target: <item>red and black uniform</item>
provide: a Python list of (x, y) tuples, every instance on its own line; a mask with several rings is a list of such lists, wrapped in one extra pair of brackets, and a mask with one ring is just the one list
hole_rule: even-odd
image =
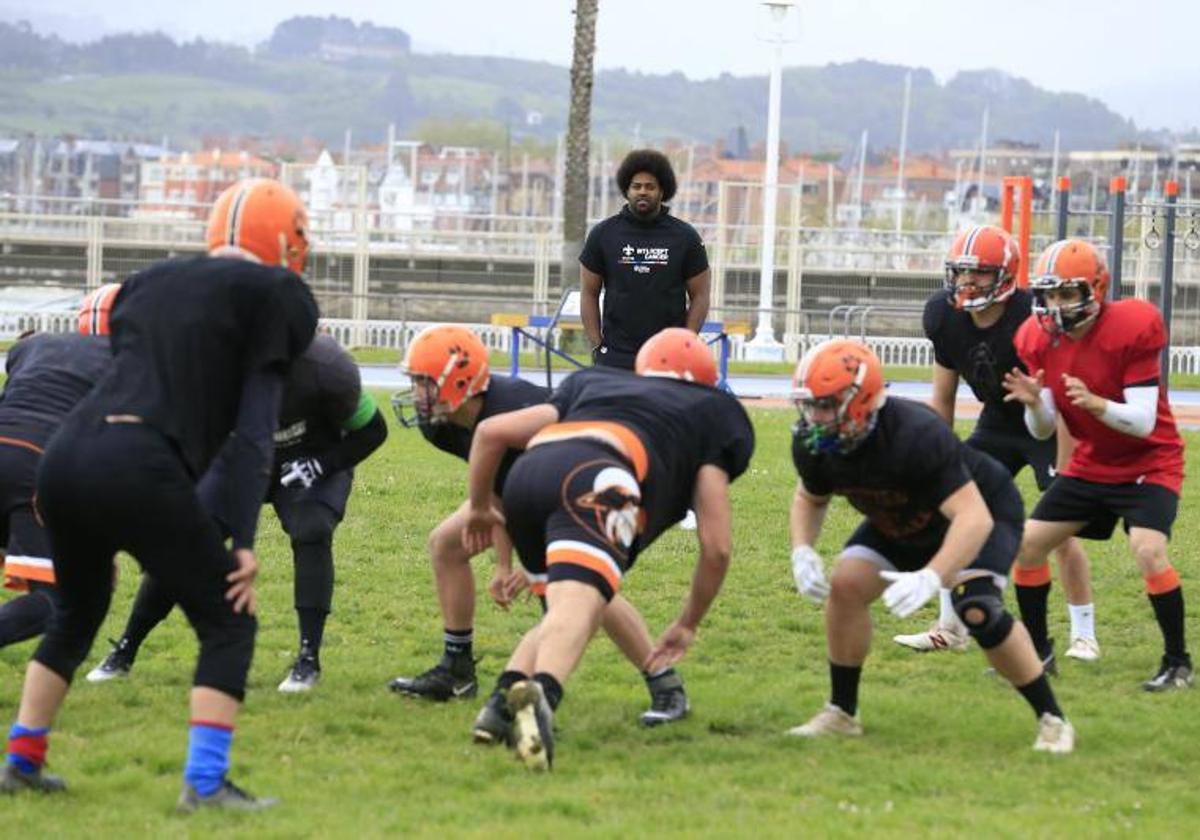
[(708, 464), (721, 468), (732, 482), (747, 469), (754, 446), (754, 430), (740, 402), (721, 390), (676, 380), (631, 375), (619, 370), (592, 368), (571, 374), (547, 401), (558, 410), (559, 422), (542, 429), (514, 465), (504, 488), (503, 499), (508, 531), (531, 580), (579, 580), (593, 585), (609, 600), (618, 592), (622, 577), (638, 557), (664, 530), (679, 522), (691, 505), (698, 470)]
[(806, 490), (814, 496), (843, 495), (865, 518), (846, 541), (846, 551), (886, 568), (912, 572), (924, 567), (940, 548), (950, 523), (939, 509), (948, 497), (974, 480), (995, 522), (987, 542), (968, 568), (1006, 577), (1019, 547), (1023, 524), (1024, 505), (1009, 473), (993, 458), (964, 444), (935, 412), (923, 404), (890, 397), (879, 411), (874, 430), (854, 451), (810, 453), (798, 432), (793, 435), (793, 461)]
[(1013, 344), (1016, 332), (1031, 314), (1032, 294), (1017, 288), (1005, 303), (1003, 313), (997, 322), (985, 328), (977, 327), (969, 311), (956, 309), (945, 292), (940, 291), (927, 300), (923, 316), (924, 332), (933, 344), (936, 364), (960, 374), (983, 407), (967, 445), (991, 455), (1015, 476), (1026, 464), (1032, 469), (1039, 490), (1045, 490), (1053, 479), (1058, 445), (1054, 436), (1042, 442), (1029, 434), (1024, 422), (1022, 405), (1015, 401), (1005, 402), (1004, 375), (1015, 367), (1025, 370)]
[(48, 443), (38, 478), (39, 507), (50, 532), (62, 604), (33, 658), (68, 681), (89, 650), (110, 604), (113, 555), (125, 549), (179, 602), (201, 641), (195, 683), (241, 699), (253, 649), (256, 624), (253, 616), (234, 612), (225, 598), (227, 575), (238, 567), (218, 526), (197, 495), (196, 484), (224, 446), (227, 454), (228, 523), (235, 548), (251, 548), (272, 464), (271, 436), (276, 426), (284, 380), (292, 362), (309, 346), (316, 329), (317, 307), (305, 283), (289, 271), (246, 261), (205, 258), (160, 262), (123, 283), (111, 315), (112, 368)]
[(47, 441), (68, 413), (80, 402), (107, 370), (111, 360), (108, 338), (88, 336), (39, 334), (20, 340), (8, 352), (6, 362), (7, 381), (0, 402), (0, 543), (5, 549), (4, 586), (28, 594), (0, 605), (0, 647), (43, 634), (52, 613), (56, 597), (53, 587), (55, 580), (49, 537), (34, 513), (33, 500), (37, 468)]

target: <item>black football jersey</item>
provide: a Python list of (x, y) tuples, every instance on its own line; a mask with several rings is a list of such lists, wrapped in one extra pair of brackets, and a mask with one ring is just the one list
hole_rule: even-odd
[(314, 337), (319, 312), (307, 285), (293, 272), (244, 260), (202, 257), (161, 262), (123, 282), (111, 315), (112, 366), (80, 408), (93, 415), (135, 415), (174, 442), (193, 477), (200, 477), (235, 426), (244, 381), (257, 370), (273, 370), (285, 376), (292, 361), (303, 353)]
[(113, 361), (108, 338), (96, 336), (36, 334), (15, 343), (7, 353), (6, 365), (7, 379), (0, 401), (0, 435), (16, 438), (43, 447), (62, 421), (84, 398), (107, 371)]
[(719, 389), (672, 379), (638, 376), (618, 369), (592, 368), (575, 372), (565, 379), (548, 401), (558, 409), (561, 421), (598, 420), (619, 423), (635, 433), (645, 448), (650, 466), (641, 485), (647, 521), (637, 544), (644, 546), (683, 517), (691, 505), (697, 472), (702, 465), (711, 464), (724, 469), (732, 482), (748, 468), (755, 442), (753, 426), (737, 398)]
[(329, 335), (318, 335), (303, 354), (293, 363), (285, 384), (275, 444), (277, 463), (305, 455), (315, 455), (334, 447), (343, 436), (344, 426), (357, 411), (362, 394), (360, 371), (352, 357)]
[[(490, 417), (544, 403), (549, 395), (548, 389), (522, 379), (499, 375), (491, 375), (487, 391), (483, 395), (483, 403), (476, 421), (478, 423)], [(474, 431), (452, 423), (444, 422), (433, 424), (421, 423), (420, 428), (425, 438), (436, 447), (465, 461), (469, 458)], [(503, 458), (494, 483), (494, 489), (498, 496), (501, 492), (509, 471), (520, 450), (509, 450)]]
[(1008, 300), (1001, 318), (988, 328), (980, 329), (975, 325), (969, 312), (955, 309), (944, 292), (936, 293), (926, 301), (923, 323), (925, 334), (933, 343), (935, 360), (940, 366), (956, 371), (967, 383), (983, 406), (977, 428), (1023, 435), (1028, 435), (1023, 418), (1023, 407), (1017, 401), (1003, 402), (1007, 393), (1003, 387), (1004, 374), (1015, 367), (1025, 370), (1015, 350), (1014, 339), (1017, 329), (1031, 315), (1032, 295), (1026, 290), (1018, 288)]
[(995, 520), (1021, 519), (1022, 512), (996, 508), (993, 501), (1013, 498), (1005, 489), (1014, 487), (1009, 473), (992, 458), (965, 445), (933, 410), (921, 403), (890, 397), (880, 411), (874, 431), (851, 453), (812, 453), (805, 447), (798, 429), (793, 435), (793, 461), (806, 490), (817, 496), (842, 495), (886, 537), (899, 543), (925, 549), (940, 545), (949, 524), (939, 509), (943, 501), (970, 481), (975, 481)]

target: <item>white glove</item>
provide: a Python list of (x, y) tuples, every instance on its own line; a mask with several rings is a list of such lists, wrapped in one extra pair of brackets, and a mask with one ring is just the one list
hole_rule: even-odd
[(883, 602), (898, 617), (905, 618), (917, 611), (939, 592), (942, 583), (938, 574), (928, 567), (915, 572), (903, 572), (881, 571), (879, 576), (893, 583), (883, 592)]
[(315, 458), (303, 458), (285, 462), (281, 465), (280, 484), (286, 488), (301, 486), (306, 489), (310, 488), (319, 480), (323, 473), (322, 464)]
[(831, 591), (824, 574), (822, 557), (810, 546), (802, 545), (794, 548), (791, 555), (793, 575), (798, 592), (816, 603), (823, 603)]

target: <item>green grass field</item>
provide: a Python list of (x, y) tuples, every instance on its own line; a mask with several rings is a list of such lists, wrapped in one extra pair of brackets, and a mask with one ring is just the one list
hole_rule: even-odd
[[(61, 800), (22, 796), (2, 803), (6, 836), (470, 836), (474, 837), (623, 836), (1061, 836), (1183, 833), (1200, 805), (1197, 694), (1145, 695), (1138, 686), (1157, 666), (1158, 633), (1124, 541), (1090, 545), (1103, 659), (1091, 666), (1064, 660), (1055, 687), (1079, 734), (1076, 754), (1059, 758), (1033, 752), (1034, 717), (1014, 692), (984, 674), (979, 652), (919, 657), (892, 645), (890, 636), (932, 620), (934, 607), (902, 624), (878, 606), (876, 644), (864, 675), (860, 710), (867, 736), (852, 742), (803, 742), (782, 736), (828, 699), (821, 613), (794, 593), (790, 576), (787, 513), (794, 476), (789, 457), (790, 412), (751, 409), (759, 436), (753, 467), (734, 487), (735, 556), (732, 571), (682, 668), (694, 709), (690, 720), (662, 730), (644, 731), (634, 721), (648, 699), (641, 679), (605, 638), (594, 641), (560, 708), (557, 766), (549, 776), (532, 777), (505, 751), (473, 746), (468, 733), (477, 702), (431, 705), (396, 697), (384, 688), (390, 677), (426, 668), (440, 653), (441, 627), (424, 550), (425, 535), (464, 495), (462, 465), (400, 429), (358, 473), (356, 492), (336, 543), (338, 587), (323, 654), (324, 682), (308, 697), (275, 692), (295, 650), (290, 554), (272, 513), (265, 513), (261, 534), (261, 627), (247, 704), (235, 739), (233, 778), (258, 794), (282, 796), (282, 807), (259, 815), (173, 815), (186, 743), (187, 698), (196, 645), (178, 613), (148, 639), (130, 681), (98, 686), (79, 679), (52, 736), (51, 764), (73, 787)], [(624, 588), (656, 633), (675, 617), (691, 577), (695, 536), (675, 529), (644, 554)], [(482, 596), (475, 626), (481, 676), (489, 687), (518, 637), (539, 615), (532, 602), (501, 613)], [(1195, 598), (1199, 510), (1190, 485), (1180, 512), (1173, 556)], [(0, 707), (13, 716), (31, 642), (0, 651)], [(837, 502), (818, 549), (831, 558), (857, 520), (844, 502)], [(119, 634), (136, 584), (136, 566), (128, 558), (104, 635)], [(1066, 639), (1066, 609), (1058, 587), (1051, 596), (1053, 636)], [(491, 571), (491, 561), (481, 557), (475, 565), (481, 594)], [(1189, 435), (1189, 466), (1195, 475), (1197, 435)], [(85, 669), (108, 651), (101, 637)]]

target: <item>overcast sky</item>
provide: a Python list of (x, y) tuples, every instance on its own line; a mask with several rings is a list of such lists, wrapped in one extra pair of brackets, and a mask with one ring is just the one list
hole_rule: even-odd
[[(785, 50), (786, 64), (821, 64), (864, 59), (929, 68), (943, 81), (962, 69), (996, 68), (1027, 78), (1045, 89), (1093, 94), (1143, 127), (1182, 129), (1200, 126), (1200, 68), (1195, 41), (1200, 29), (1200, 0), (1142, 0), (1132, 3), (1103, 0), (800, 0), (792, 15), (794, 40)], [(252, 45), (265, 39), (278, 21), (297, 14), (339, 15), (405, 29), (418, 49), (506, 56), (570, 64), (574, 0), (253, 0), (205, 0), (188, 4), (155, 0), (0, 0), (0, 20), (29, 19), (39, 31), (53, 31), (70, 40), (89, 40), (107, 32), (161, 30), (179, 38), (197, 36)], [(692, 78), (766, 73), (769, 55), (760, 37), (767, 31), (765, 11), (757, 0), (601, 0), (596, 65), (659, 73), (679, 70)]]

